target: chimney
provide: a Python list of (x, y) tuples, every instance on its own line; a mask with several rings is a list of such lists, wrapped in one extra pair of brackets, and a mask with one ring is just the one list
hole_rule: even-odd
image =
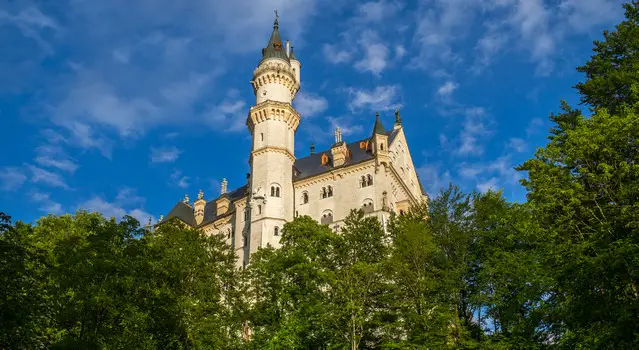
[(288, 40), (286, 40), (286, 53), (289, 58), (290, 56), (290, 41)]
[(335, 144), (331, 147), (331, 151), (333, 158), (333, 166), (336, 167), (344, 165), (348, 157), (348, 150), (345, 144), (342, 139), (342, 130), (338, 127), (335, 131)]

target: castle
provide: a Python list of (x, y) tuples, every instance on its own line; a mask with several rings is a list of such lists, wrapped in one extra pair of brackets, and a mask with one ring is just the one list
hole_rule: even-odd
[(249, 263), (250, 255), (260, 247), (269, 245), (278, 248), (283, 225), (298, 216), (306, 215), (338, 231), (351, 209), (360, 208), (368, 215), (377, 216), (384, 227), (391, 212), (402, 213), (411, 206), (427, 199), (414, 167), (404, 133), (399, 111), (395, 111), (395, 123), (392, 130), (386, 130), (380, 121), (378, 113), (370, 137), (350, 143), (343, 141), (340, 129), (335, 129), (335, 142), (327, 151), (315, 152), (313, 146), (309, 155), (297, 159), (294, 150), (294, 137), (303, 117), (291, 105), (300, 88), (301, 64), (289, 42), (283, 45), (280, 36), (277, 16), (270, 39), (262, 54), (262, 58), (253, 74), (252, 85), (257, 102), (249, 110), (246, 124), (252, 136), (252, 149), (249, 161), (251, 167), (245, 185), (227, 192), (227, 180), (222, 180), (221, 194), (217, 199), (206, 201), (201, 190), (192, 204), (187, 196), (170, 210), (166, 218), (175, 217), (191, 227), (202, 229), (205, 233), (223, 235), (236, 254), (238, 267), (243, 267)]

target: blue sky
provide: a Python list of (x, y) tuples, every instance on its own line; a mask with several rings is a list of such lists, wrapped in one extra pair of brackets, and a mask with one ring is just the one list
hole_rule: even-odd
[(550, 113), (557, 111), (561, 98), (576, 106), (579, 98), (571, 87), (583, 77), (574, 70), (591, 55), (592, 42), (623, 19), (622, 0), (426, 0), (416, 1), (240, 0), (228, 1), (206, 0), (70, 0), (44, 1), (0, 0), (0, 118), (2, 122), (0, 169), (0, 210), (27, 222), (49, 213), (62, 214), (83, 208), (118, 217), (128, 214), (145, 221), (165, 213), (187, 192), (193, 199), (201, 188), (209, 200), (219, 195), (220, 181), (227, 177), (231, 189), (245, 184), (251, 138), (245, 124), (247, 110), (255, 101), (249, 81), (271, 32), (275, 9), (279, 10), (281, 35), (291, 41), (302, 64), (302, 87), (294, 104), (303, 117), (296, 136), (296, 157), (306, 156), (313, 140), (319, 151), (331, 145), (335, 126), (342, 128), (346, 142), (369, 136), (378, 110), (386, 127), (392, 127), (394, 109), (399, 106), (414, 162), (424, 186), (430, 194), (452, 181), (467, 190), (503, 187), (506, 197), (521, 202), (526, 196), (512, 167), (531, 157), (536, 146), (545, 145)]

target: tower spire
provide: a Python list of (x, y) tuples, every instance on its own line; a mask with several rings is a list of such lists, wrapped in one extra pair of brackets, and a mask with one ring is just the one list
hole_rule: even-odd
[(261, 62), (269, 58), (279, 58), (284, 60), (290, 62), (289, 58), (282, 44), (279, 31), (279, 16), (277, 10), (275, 10), (275, 18), (273, 26), (273, 31), (266, 47), (262, 49), (262, 58)]

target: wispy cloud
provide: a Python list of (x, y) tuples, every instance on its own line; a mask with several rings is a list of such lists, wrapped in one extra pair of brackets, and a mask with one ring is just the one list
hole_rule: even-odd
[(398, 85), (387, 85), (385, 86), (377, 86), (372, 90), (350, 88), (348, 91), (350, 98), (349, 106), (351, 110), (359, 110), (363, 109), (373, 111), (381, 111), (392, 110), (401, 107), (401, 103), (399, 102), (400, 96), (399, 97), (400, 89)]
[(438, 88), (437, 93), (438, 96), (443, 97), (450, 97), (454, 91), (458, 88), (458, 84), (452, 81), (447, 81), (442, 85)]
[(59, 146), (48, 145), (44, 145), (37, 148), (36, 149), (37, 156), (34, 158), (35, 162), (42, 166), (46, 167), (55, 168), (59, 170), (71, 173), (74, 173), (79, 167), (75, 161), (69, 157), (63, 149)]
[(20, 188), (24, 183), (27, 179), (27, 177), (22, 169), (18, 167), (4, 167), (0, 169), (0, 188), (4, 191), (14, 191)]
[(190, 185), (190, 179), (192, 179), (188, 176), (183, 175), (181, 170), (175, 169), (170, 176), (170, 183), (174, 186), (176, 186), (185, 189), (189, 187)]
[(176, 161), (182, 152), (175, 146), (169, 147), (161, 147), (159, 148), (151, 147), (150, 154), (150, 161), (153, 163), (172, 163)]
[(492, 132), (488, 126), (494, 122), (488, 115), (484, 108), (480, 107), (474, 107), (465, 109), (465, 118), (460, 135), (460, 144), (457, 153), (461, 155), (480, 155), (484, 153), (484, 145), (481, 143), (484, 139), (492, 134)]
[(297, 111), (304, 117), (311, 117), (315, 115), (319, 114), (325, 111), (328, 107), (328, 101), (324, 97), (310, 93), (300, 91), (297, 95), (294, 101), (294, 105)]
[(37, 192), (38, 191), (31, 193), (31, 199), (35, 202), (39, 204), (39, 210), (47, 213), (56, 214), (62, 214), (62, 205), (59, 203), (52, 200), (49, 193)]
[(60, 175), (43, 169), (32, 165), (27, 165), (31, 172), (31, 177), (30, 181), (34, 183), (39, 183), (47, 185), (51, 187), (57, 187), (65, 189), (70, 189), (65, 180)]

